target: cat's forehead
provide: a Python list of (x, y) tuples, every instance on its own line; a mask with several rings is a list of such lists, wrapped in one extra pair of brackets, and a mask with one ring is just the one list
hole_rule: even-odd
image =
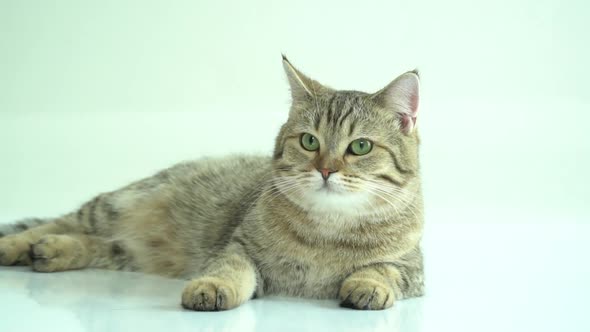
[(383, 140), (395, 134), (395, 119), (392, 112), (385, 112), (373, 99), (371, 94), (358, 91), (331, 91), (330, 93), (310, 98), (301, 103), (294, 103), (288, 127), (293, 134), (307, 132), (318, 135), (335, 144), (339, 142), (362, 137)]
[(355, 91), (339, 91), (328, 94), (311, 98), (303, 105), (299, 105), (302, 109), (298, 113), (308, 122), (314, 126), (316, 130), (336, 127), (348, 121), (352, 121), (362, 115), (367, 113), (371, 105), (368, 99), (368, 94)]
[(328, 111), (333, 108), (333, 110), (345, 107), (354, 107), (360, 111), (370, 104), (370, 95), (366, 93), (358, 91), (334, 91), (333, 93), (319, 97), (324, 105), (324, 110)]
[(365, 125), (370, 124), (381, 117), (376, 111), (375, 105), (369, 94), (357, 91), (337, 91), (328, 95), (319, 96), (308, 101), (303, 107), (302, 112), (295, 112), (300, 114), (299, 121), (305, 122), (300, 125), (311, 127), (318, 132), (333, 134), (345, 132), (351, 133), (355, 129), (359, 129)]

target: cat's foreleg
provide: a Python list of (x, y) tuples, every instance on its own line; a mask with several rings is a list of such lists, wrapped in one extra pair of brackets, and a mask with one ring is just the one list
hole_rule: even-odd
[(392, 306), (397, 298), (401, 298), (402, 291), (401, 288), (403, 281), (402, 276), (398, 268), (390, 264), (375, 264), (360, 269), (348, 276), (343, 282), (339, 292), (340, 306), (364, 310), (379, 310), (388, 308)]
[(255, 265), (245, 252), (241, 244), (237, 243), (231, 243), (205, 270), (198, 278), (191, 280), (185, 288), (182, 295), (182, 305), (184, 308), (198, 311), (214, 311), (232, 309), (252, 298), (257, 287), (257, 271)]

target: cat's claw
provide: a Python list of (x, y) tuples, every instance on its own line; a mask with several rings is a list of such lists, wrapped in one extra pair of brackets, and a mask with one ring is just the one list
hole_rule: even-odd
[(395, 299), (395, 295), (392, 288), (376, 281), (368, 279), (356, 279), (354, 280), (345, 280), (341, 289), (339, 295), (341, 301), (340, 306), (354, 309), (365, 310), (380, 310), (388, 308), (392, 306)]
[(200, 311), (215, 311), (231, 309), (238, 306), (236, 293), (233, 287), (223, 279), (212, 277), (204, 277), (192, 281), (187, 285), (182, 295), (182, 306), (186, 309)]

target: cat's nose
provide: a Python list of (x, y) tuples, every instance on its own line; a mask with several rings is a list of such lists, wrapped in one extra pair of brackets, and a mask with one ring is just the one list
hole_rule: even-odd
[(333, 173), (337, 172), (337, 170), (334, 170), (326, 168), (322, 168), (317, 170), (321, 173), (322, 177), (325, 181), (328, 180), (329, 176)]

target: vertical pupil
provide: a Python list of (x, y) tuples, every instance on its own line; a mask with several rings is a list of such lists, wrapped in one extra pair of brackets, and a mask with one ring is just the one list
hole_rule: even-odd
[(310, 146), (313, 145), (314, 139), (314, 137), (313, 136), (309, 136), (309, 142), (308, 142)]
[(361, 151), (365, 149), (364, 148), (365, 143), (362, 139), (360, 142), (359, 140), (359, 147)]

